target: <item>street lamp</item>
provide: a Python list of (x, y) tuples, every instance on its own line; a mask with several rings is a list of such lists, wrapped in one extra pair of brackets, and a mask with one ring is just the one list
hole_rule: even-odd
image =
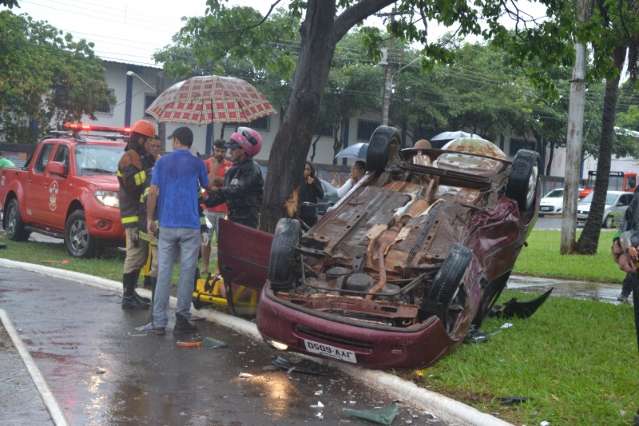
[(127, 77), (128, 76), (131, 77), (135, 76), (138, 79), (144, 84), (151, 89), (156, 93), (157, 93), (157, 89), (144, 80), (140, 75), (135, 72), (131, 70), (130, 70), (126, 72)]

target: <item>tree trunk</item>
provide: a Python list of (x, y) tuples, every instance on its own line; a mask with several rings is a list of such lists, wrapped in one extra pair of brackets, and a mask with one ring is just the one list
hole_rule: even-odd
[(555, 144), (554, 138), (550, 143), (550, 149), (548, 161), (546, 169), (546, 176), (550, 176), (551, 174), (552, 165), (554, 156)]
[(304, 164), (318, 117), (322, 92), (327, 80), (336, 42), (332, 36), (336, 7), (335, 0), (310, 0), (307, 5), (305, 19), (301, 26), (301, 51), (294, 78), (292, 91), (287, 110), (271, 149), (265, 187), (261, 221), (261, 229), (272, 233), (278, 220), (282, 215), (282, 209), (294, 186), (302, 181)]
[(308, 0), (306, 4), (306, 13), (300, 29), (301, 39), (300, 52), (288, 106), (270, 153), (268, 168), (269, 172), (265, 183), (264, 198), (262, 207), (261, 228), (272, 233), (278, 220), (283, 214), (284, 204), (295, 186), (302, 181), (304, 164), (310, 145), (313, 131), (318, 120), (322, 93), (327, 82), (330, 67), (336, 44), (351, 28), (367, 17), (392, 4), (395, 0), (360, 0), (344, 10), (340, 15), (336, 16), (336, 0)]
[(597, 177), (594, 189), (593, 199), (585, 226), (576, 246), (576, 251), (581, 254), (595, 254), (597, 250), (608, 187), (614, 132), (614, 128), (620, 76), (625, 58), (625, 47), (617, 47), (613, 54), (614, 63), (618, 71), (617, 76), (606, 80), (602, 120), (602, 124), (597, 167)]

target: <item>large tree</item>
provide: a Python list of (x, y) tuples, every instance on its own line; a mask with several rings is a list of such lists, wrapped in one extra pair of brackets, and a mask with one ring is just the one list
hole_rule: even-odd
[(65, 34), (45, 22), (35, 21), (25, 15), (18, 15), (6, 10), (0, 12), (0, 126), (7, 142), (33, 142), (52, 125), (58, 125), (64, 121), (80, 119), (84, 114), (92, 115), (99, 106), (114, 101), (104, 79), (104, 69), (99, 59), (94, 56), (92, 43), (88, 43), (84, 40), (74, 41), (70, 34)]
[(601, 132), (598, 155), (597, 174), (593, 197), (587, 221), (576, 245), (576, 251), (582, 254), (595, 254), (597, 250), (607, 194), (612, 153), (615, 136), (614, 130), (620, 79), (627, 58), (631, 79), (635, 79), (638, 65), (639, 41), (639, 4), (634, 0), (618, 0), (614, 2), (600, 1), (595, 4), (592, 24), (605, 29), (592, 40), (594, 48), (595, 63), (606, 75), (606, 79), (601, 122)]

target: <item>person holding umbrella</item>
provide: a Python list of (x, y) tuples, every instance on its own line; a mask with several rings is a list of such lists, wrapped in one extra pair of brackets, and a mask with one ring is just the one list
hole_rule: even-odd
[(230, 155), (233, 166), (225, 173), (223, 187), (210, 187), (204, 204), (208, 207), (214, 207), (223, 203), (227, 203), (229, 211), (228, 216), (231, 221), (253, 228), (257, 228), (259, 211), (262, 201), (264, 181), (259, 167), (252, 158), (260, 152), (262, 144), (262, 136), (256, 131), (247, 127), (238, 127), (236, 132), (231, 135), (227, 145), (230, 151)]

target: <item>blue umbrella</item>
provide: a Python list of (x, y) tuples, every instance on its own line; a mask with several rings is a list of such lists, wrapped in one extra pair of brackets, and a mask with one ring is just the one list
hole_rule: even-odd
[(453, 140), (459, 138), (480, 138), (480, 136), (462, 131), (447, 131), (436, 135), (431, 138), (431, 142), (432, 141)]
[(367, 151), (368, 147), (368, 143), (356, 143), (345, 148), (338, 153), (335, 157), (337, 159), (344, 158), (358, 160), (366, 160)]

